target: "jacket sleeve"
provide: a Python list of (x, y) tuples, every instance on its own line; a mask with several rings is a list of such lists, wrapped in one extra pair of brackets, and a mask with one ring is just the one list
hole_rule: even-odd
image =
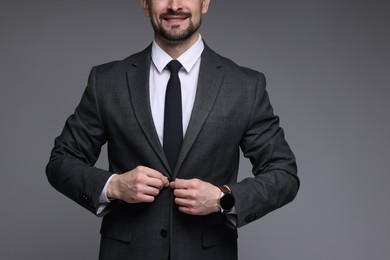
[(93, 167), (106, 140), (104, 127), (99, 114), (99, 107), (96, 86), (96, 70), (94, 67), (90, 73), (87, 86), (80, 102), (74, 113), (67, 120), (61, 135), (56, 138), (54, 147), (51, 153), (50, 159), (46, 169), (47, 178), (53, 187), (91, 212), (96, 214), (99, 207), (99, 198), (105, 184), (112, 173)]
[(265, 78), (263, 74), (258, 74), (257, 86), (255, 92), (250, 120), (240, 144), (242, 150), (245, 157), (249, 159), (252, 165), (253, 178), (247, 178), (236, 184), (229, 184), (236, 201), (235, 206), (237, 213), (237, 226), (239, 227), (247, 224), (288, 203), (294, 199), (299, 188), (299, 180), (297, 176), (297, 170), (295, 158), (290, 148), (285, 139), (283, 130), (279, 125), (279, 118), (273, 114), (273, 110), (268, 97), (265, 87)]

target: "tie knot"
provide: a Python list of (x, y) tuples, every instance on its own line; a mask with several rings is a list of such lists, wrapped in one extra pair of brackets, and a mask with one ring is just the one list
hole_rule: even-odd
[(177, 60), (173, 60), (171, 61), (167, 64), (167, 68), (169, 69), (171, 73), (178, 73), (178, 72), (182, 66), (182, 64)]

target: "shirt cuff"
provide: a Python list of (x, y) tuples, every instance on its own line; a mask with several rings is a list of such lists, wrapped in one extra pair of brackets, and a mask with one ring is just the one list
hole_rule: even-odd
[(105, 185), (100, 195), (99, 200), (99, 204), (98, 209), (96, 213), (98, 215), (103, 212), (104, 209), (109, 205), (111, 201), (107, 196), (107, 191), (108, 185), (111, 180), (112, 177), (116, 175), (117, 174), (112, 174), (114, 175), (111, 175), (105, 184)]
[(111, 180), (113, 176), (117, 175), (118, 174), (114, 174), (112, 175), (111, 175), (105, 184), (105, 185), (100, 195), (99, 200), (99, 204), (106, 204), (111, 202), (111, 201), (107, 196), (107, 191), (108, 185)]
[(227, 213), (225, 213), (225, 215), (228, 221), (236, 228), (237, 226), (237, 216), (235, 207), (233, 207), (231, 211)]

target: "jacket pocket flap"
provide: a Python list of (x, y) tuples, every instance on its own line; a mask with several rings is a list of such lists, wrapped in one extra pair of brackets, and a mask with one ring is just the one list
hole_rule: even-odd
[(233, 242), (237, 239), (238, 235), (237, 234), (237, 230), (229, 227), (225, 224), (219, 224), (215, 225), (203, 226), (203, 248), (219, 245)]
[(107, 237), (121, 241), (129, 243), (131, 239), (133, 232), (133, 224), (129, 222), (120, 220), (115, 220), (109, 219), (111, 220), (103, 220), (103, 222), (100, 230), (100, 234)]

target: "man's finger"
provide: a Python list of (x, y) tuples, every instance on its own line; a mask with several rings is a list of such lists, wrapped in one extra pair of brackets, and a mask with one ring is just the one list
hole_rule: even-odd
[(186, 189), (193, 188), (194, 186), (195, 179), (188, 180), (182, 179), (175, 179), (175, 181), (171, 182), (171, 188), (174, 189)]
[(160, 189), (152, 187), (145, 186), (142, 191), (143, 194), (147, 195), (156, 196), (160, 193)]
[(191, 200), (186, 199), (182, 198), (175, 198), (175, 203), (180, 206), (187, 207), (191, 207), (192, 205)]
[(138, 172), (142, 173), (149, 177), (154, 178), (160, 179), (165, 176), (160, 172), (154, 169), (144, 166), (139, 166), (135, 169), (137, 173)]
[(142, 194), (143, 195), (137, 195), (135, 199), (135, 202), (140, 203), (140, 202), (144, 202), (149, 203), (154, 202), (155, 198), (154, 196)]
[(164, 184), (162, 180), (160, 179), (149, 177), (147, 177), (144, 181), (143, 183), (148, 186), (156, 188), (160, 190), (164, 187)]
[(185, 198), (194, 199), (195, 197), (194, 192), (193, 190), (181, 189), (175, 189), (174, 191), (174, 195), (179, 198)]
[(167, 187), (170, 186), (170, 181), (169, 183), (168, 177), (163, 175), (161, 178), (163, 185), (163, 187)]

